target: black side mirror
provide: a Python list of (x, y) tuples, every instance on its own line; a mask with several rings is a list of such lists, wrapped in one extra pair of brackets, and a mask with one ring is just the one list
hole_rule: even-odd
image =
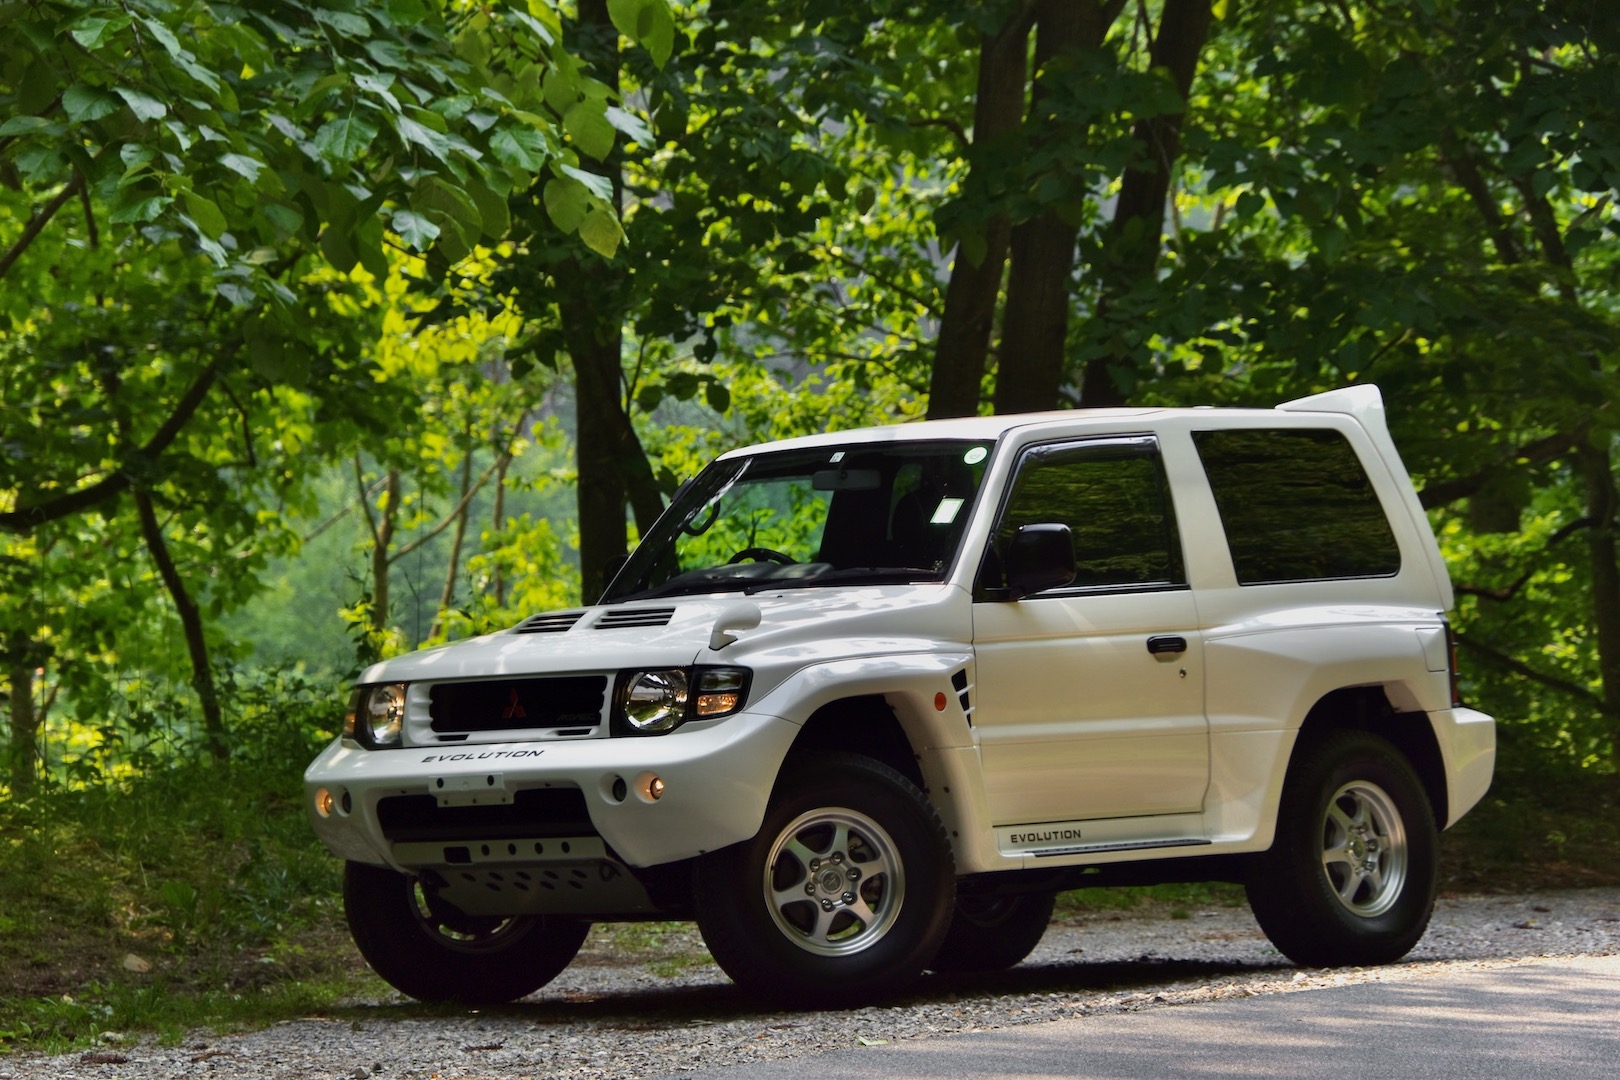
[(1077, 569), (1071, 530), (1067, 525), (1056, 523), (1042, 523), (1021, 526), (1013, 536), (1004, 554), (1008, 599), (1017, 600), (1031, 594), (1069, 584), (1076, 577)]

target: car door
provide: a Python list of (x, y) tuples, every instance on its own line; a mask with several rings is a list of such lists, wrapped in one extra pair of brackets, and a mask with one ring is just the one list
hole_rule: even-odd
[[(1209, 774), (1208, 734), (1203, 705), (1202, 645), (1192, 590), (1187, 583), (1173, 505), (1157, 441), (1152, 435), (1069, 440), (1025, 449), (989, 542), (975, 590), (973, 613), (978, 707), (973, 717), (991, 817), (995, 826), (1193, 813), (1201, 809)], [(1077, 574), (1070, 584), (1011, 600), (1000, 557), (1022, 525), (1066, 524), (1074, 541)]]

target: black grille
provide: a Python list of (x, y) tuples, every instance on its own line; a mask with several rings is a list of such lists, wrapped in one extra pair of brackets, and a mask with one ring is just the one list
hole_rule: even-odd
[(438, 683), (429, 688), (431, 729), (435, 732), (472, 732), (543, 728), (593, 729), (600, 723), (608, 681), (605, 675)]
[(584, 615), (583, 611), (538, 614), (527, 619), (514, 628), (512, 632), (525, 634), (566, 632)]
[(378, 820), (384, 834), (390, 842), (425, 842), (595, 836), (582, 791), (571, 788), (524, 789), (516, 792), (512, 804), (440, 807), (433, 795), (392, 796), (378, 802)]

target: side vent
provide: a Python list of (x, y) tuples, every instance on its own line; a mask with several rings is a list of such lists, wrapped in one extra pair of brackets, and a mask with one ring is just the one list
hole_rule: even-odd
[(971, 727), (973, 710), (968, 679), (966, 669), (962, 669), (952, 675), (951, 680), (953, 688), (957, 691), (958, 699), (969, 724)]
[(657, 608), (653, 609), (624, 609), (607, 611), (592, 627), (597, 630), (644, 627), (661, 627), (667, 625), (673, 618), (674, 608)]
[(538, 614), (527, 619), (513, 628), (512, 633), (531, 634), (567, 632), (585, 615), (584, 611), (566, 611)]

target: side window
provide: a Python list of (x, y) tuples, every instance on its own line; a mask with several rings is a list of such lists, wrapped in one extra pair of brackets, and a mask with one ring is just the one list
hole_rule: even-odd
[(1400, 569), (1399, 549), (1383, 508), (1354, 449), (1340, 432), (1323, 429), (1238, 429), (1196, 432), (1194, 438), (1222, 520), (1239, 582), (1245, 585), (1316, 580), (1392, 576)]
[(1042, 523), (1067, 524), (1073, 536), (1078, 573), (1070, 588), (1162, 588), (1186, 583), (1170, 498), (1156, 441), (1149, 436), (1037, 447), (1027, 451), (1020, 463), (1010, 495), (992, 537), (980, 581), (980, 591), (1006, 587), (999, 554), (1021, 526)]

